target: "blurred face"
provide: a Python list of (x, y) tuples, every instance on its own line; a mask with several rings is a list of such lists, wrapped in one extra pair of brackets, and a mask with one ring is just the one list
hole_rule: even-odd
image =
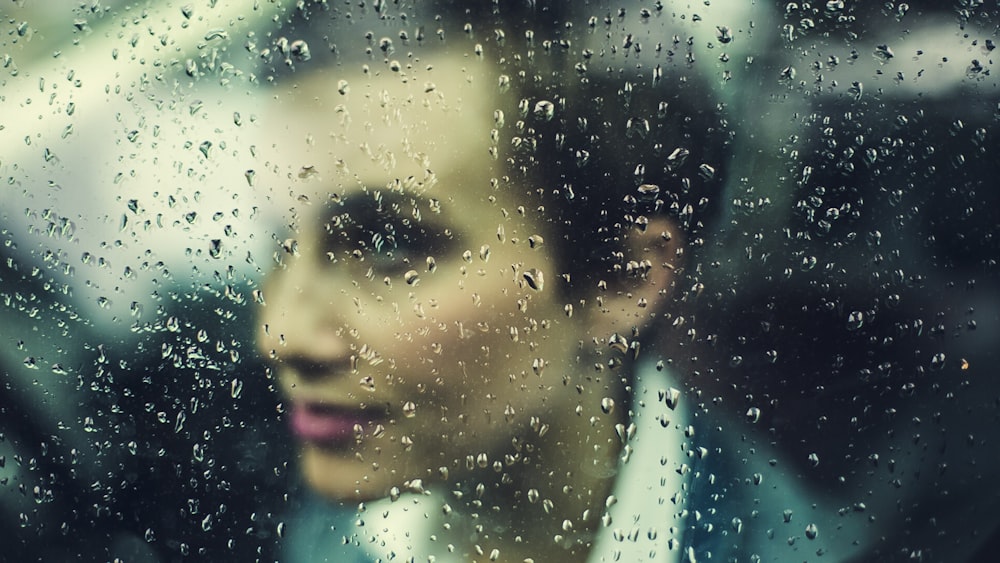
[(447, 474), (455, 478), (471, 466), (501, 461), (517, 441), (536, 441), (542, 424), (558, 436), (582, 418), (574, 410), (583, 402), (589, 410), (600, 401), (575, 389), (576, 374), (586, 370), (578, 359), (580, 344), (593, 338), (583, 315), (569, 316), (559, 292), (553, 240), (533, 205), (521, 205), (499, 179), (504, 173), (490, 154), (495, 84), (452, 63), (403, 81), (399, 76), (357, 77), (346, 96), (338, 93), (338, 76), (315, 76), (278, 97), (278, 109), (268, 115), (280, 141), (277, 160), (293, 170), (296, 228), (282, 261), (265, 286), (259, 344), (272, 357), (287, 401), (286, 417), (301, 448), (304, 475), (314, 488), (338, 500), (377, 498), (418, 478), (425, 484)]

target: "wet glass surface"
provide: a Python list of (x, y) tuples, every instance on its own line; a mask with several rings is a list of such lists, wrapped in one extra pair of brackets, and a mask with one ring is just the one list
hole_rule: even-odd
[(6, 535), (0, 559), (15, 561), (989, 561), (998, 541), (992, 478), (1000, 462), (993, 429), (1000, 397), (993, 375), (999, 309), (996, 124), (1000, 111), (993, 61), (999, 13), (989, 2), (577, 2), (231, 1), (46, 3), (16, 0), (0, 8), (0, 512)]

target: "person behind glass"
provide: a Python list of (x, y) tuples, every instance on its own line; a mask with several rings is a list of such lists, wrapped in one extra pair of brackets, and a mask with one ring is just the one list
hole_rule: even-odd
[[(690, 406), (664, 364), (695, 337), (682, 309), (698, 295), (697, 267), (687, 262), (685, 248), (700, 243), (700, 214), (708, 214), (720, 143), (709, 143), (721, 136), (643, 89), (608, 79), (562, 85), (538, 63), (509, 59), (497, 65), (461, 53), (433, 54), (363, 72), (321, 68), (278, 86), (274, 110), (261, 117), (282, 140), (258, 158), (286, 166), (277, 172), (291, 178), (291, 233), (277, 252), (280, 264), (264, 283), (258, 343), (281, 383), (285, 418), (301, 448), (300, 468), (311, 490), (350, 509), (350, 524), (315, 526), (315, 533), (293, 536), (300, 559), (342, 561), (343, 537), (359, 546), (359, 560), (510, 561), (681, 561), (711, 553), (708, 488), (715, 472), (702, 465), (712, 450), (695, 435)], [(735, 546), (719, 525), (713, 537)]]

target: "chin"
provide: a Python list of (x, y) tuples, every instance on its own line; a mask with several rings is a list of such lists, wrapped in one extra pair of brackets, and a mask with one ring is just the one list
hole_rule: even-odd
[(304, 478), (309, 486), (316, 492), (329, 500), (351, 502), (371, 501), (389, 496), (389, 491), (394, 484), (385, 469), (373, 469), (371, 461), (362, 461), (355, 457), (353, 453), (325, 449), (317, 445), (305, 444), (301, 449), (300, 463)]

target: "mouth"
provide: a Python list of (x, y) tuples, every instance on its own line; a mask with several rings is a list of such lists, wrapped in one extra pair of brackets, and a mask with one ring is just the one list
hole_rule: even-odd
[(373, 433), (381, 418), (371, 411), (341, 407), (315, 403), (304, 402), (293, 404), (290, 420), (291, 430), (295, 437), (303, 441), (323, 445), (340, 446), (362, 439), (364, 435)]

